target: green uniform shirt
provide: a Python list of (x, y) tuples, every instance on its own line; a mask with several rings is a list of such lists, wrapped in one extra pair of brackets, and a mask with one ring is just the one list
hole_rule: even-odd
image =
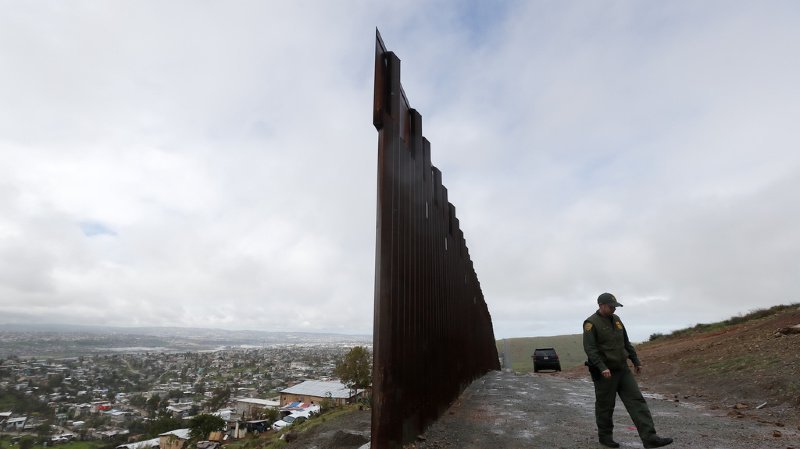
[(603, 317), (598, 311), (585, 320), (583, 326), (583, 345), (590, 364), (602, 371), (608, 369), (612, 371), (618, 371), (627, 368), (627, 359), (631, 360), (635, 366), (639, 366), (640, 362), (633, 346), (630, 342), (626, 331), (619, 317), (614, 314), (610, 317)]

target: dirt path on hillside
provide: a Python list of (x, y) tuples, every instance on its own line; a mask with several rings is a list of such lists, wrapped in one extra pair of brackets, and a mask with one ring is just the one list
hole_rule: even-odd
[[(546, 374), (532, 374), (518, 375), (506, 372), (491, 372), (470, 386), (444, 416), (431, 426), (420, 441), (407, 447), (420, 448), (496, 449), (503, 448), (602, 448), (597, 442), (593, 410), (594, 396), (592, 382), (587, 379), (573, 379)], [(800, 449), (800, 431), (797, 424), (778, 426), (774, 423), (764, 423), (728, 416), (725, 410), (709, 410), (703, 405), (684, 401), (678, 402), (646, 393), (659, 435), (675, 438), (671, 448), (710, 449)], [(619, 400), (615, 415), (615, 439), (625, 448), (641, 448), (643, 444)]]

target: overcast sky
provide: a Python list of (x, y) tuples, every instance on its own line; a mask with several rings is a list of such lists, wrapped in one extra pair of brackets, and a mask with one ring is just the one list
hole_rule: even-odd
[(800, 5), (795, 1), (391, 1), (0, 1), (0, 323), (51, 322), (129, 326), (151, 325), (370, 334), (374, 295), (377, 133), (372, 124), (374, 34), (378, 27), (388, 48), (402, 59), (402, 81), (410, 102), (423, 116), (423, 130), (459, 218), (499, 338), (580, 333), (582, 321), (596, 309), (596, 295), (609, 290), (626, 306), (618, 311), (634, 340), (779, 304), (800, 302)]

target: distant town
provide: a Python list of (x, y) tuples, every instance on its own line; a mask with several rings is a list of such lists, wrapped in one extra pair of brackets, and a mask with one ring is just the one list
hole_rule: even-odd
[(24, 436), (35, 436), (38, 444), (82, 440), (108, 440), (114, 448), (152, 431), (153, 423), (159, 420), (179, 423), (199, 414), (209, 414), (220, 417), (228, 423), (220, 439), (241, 437), (248, 432), (267, 431), (268, 426), (285, 414), (313, 411), (324, 401), (352, 402), (360, 392), (346, 388), (333, 374), (336, 362), (355, 346), (371, 347), (371, 337), (328, 334), (293, 334), (161, 329), (115, 331), (80, 328), (67, 330), (16, 329), (0, 331), (0, 431), (15, 442)]

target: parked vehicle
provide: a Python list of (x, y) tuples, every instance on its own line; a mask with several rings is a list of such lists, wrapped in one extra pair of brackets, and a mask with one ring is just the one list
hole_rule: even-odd
[(534, 372), (538, 372), (541, 370), (550, 370), (561, 371), (561, 366), (559, 358), (554, 348), (536, 348), (532, 356)]
[(313, 414), (310, 412), (294, 412), (290, 414), (277, 421), (272, 425), (272, 429), (278, 431), (284, 428), (295, 424), (299, 424), (309, 418)]

